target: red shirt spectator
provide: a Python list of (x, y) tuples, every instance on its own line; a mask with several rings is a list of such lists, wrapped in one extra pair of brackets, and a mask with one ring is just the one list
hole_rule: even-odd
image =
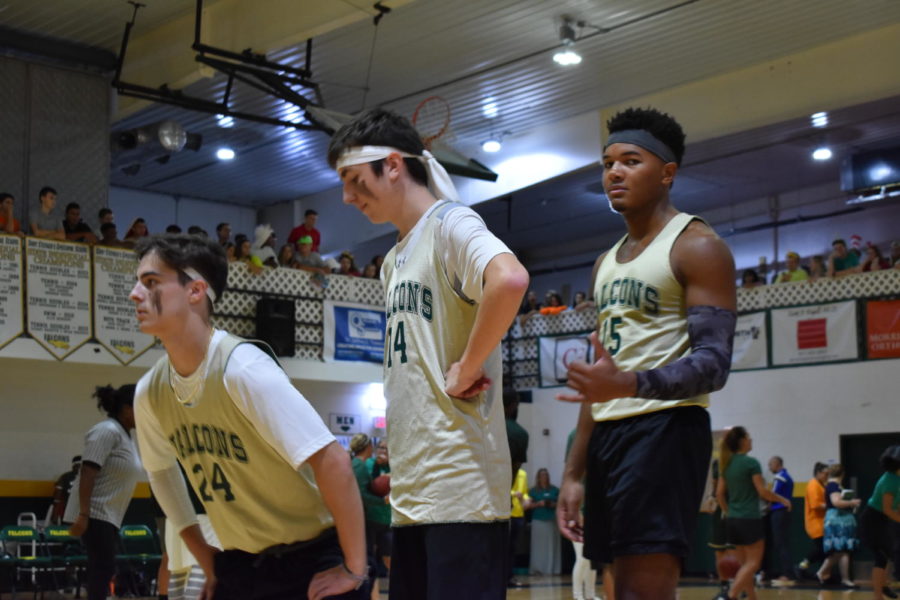
[(309, 209), (305, 212), (304, 219), (304, 223), (294, 228), (290, 233), (288, 239), (288, 243), (293, 244), (298, 250), (297, 243), (300, 238), (306, 236), (311, 236), (313, 241), (312, 248), (312, 252), (319, 252), (321, 240), (321, 233), (314, 227), (317, 221), (318, 215), (315, 210)]
[(19, 233), (21, 229), (19, 221), (13, 217), (14, 202), (14, 198), (11, 194), (5, 193), (0, 193), (0, 233)]

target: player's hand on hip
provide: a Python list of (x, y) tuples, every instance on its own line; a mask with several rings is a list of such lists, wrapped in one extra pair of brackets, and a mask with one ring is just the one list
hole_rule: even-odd
[(445, 391), (449, 396), (464, 399), (470, 399), (487, 390), (491, 384), (491, 380), (484, 375), (484, 370), (480, 368), (469, 373), (464, 367), (462, 362), (454, 362), (445, 375)]
[(310, 583), (307, 593), (309, 600), (319, 600), (333, 596), (337, 596), (359, 588), (361, 583), (346, 571), (342, 565), (338, 565), (327, 570), (316, 573)]
[(574, 481), (563, 481), (557, 503), (556, 516), (559, 529), (563, 536), (570, 540), (577, 542), (583, 542), (582, 519), (580, 509), (583, 500), (584, 492), (583, 483)]
[(635, 392), (635, 379), (634, 374), (622, 371), (617, 367), (612, 357), (600, 341), (595, 330), (589, 337), (594, 350), (595, 360), (592, 364), (581, 361), (575, 361), (568, 367), (568, 375), (567, 386), (575, 390), (575, 394), (566, 393), (555, 395), (558, 400), (570, 402), (593, 403), (606, 402), (615, 398), (632, 396)]

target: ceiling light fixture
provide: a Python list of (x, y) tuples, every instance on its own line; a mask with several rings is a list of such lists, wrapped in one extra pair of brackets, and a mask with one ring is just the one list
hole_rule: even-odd
[(223, 161), (227, 161), (231, 160), (235, 158), (235, 152), (231, 148), (223, 147), (217, 150), (216, 155), (218, 159)]
[(503, 147), (499, 139), (492, 138), (492, 139), (487, 140), (482, 143), (482, 151), (490, 153), (496, 153)]
[(829, 147), (825, 146), (820, 146), (815, 149), (812, 154), (812, 158), (817, 161), (825, 161), (831, 159), (833, 155), (832, 151)]
[(828, 124), (828, 116), (827, 112), (818, 112), (811, 115), (811, 123), (814, 128), (825, 128)]
[(219, 114), (216, 115), (217, 121), (218, 126), (224, 128), (232, 128), (234, 125), (234, 120), (232, 116)]
[(563, 22), (559, 30), (559, 34), (562, 45), (562, 49), (557, 52), (553, 55), (553, 61), (562, 66), (573, 66), (581, 63), (582, 58), (573, 48), (576, 40), (575, 31), (572, 25), (572, 20), (567, 17), (563, 17)]

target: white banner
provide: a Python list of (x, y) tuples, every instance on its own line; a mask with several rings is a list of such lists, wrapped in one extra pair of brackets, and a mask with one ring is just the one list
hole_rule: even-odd
[[(362, 304), (324, 300), (323, 305), (323, 358), (326, 362), (343, 361), (358, 361), (382, 364), (384, 360), (386, 318), (384, 308)], [(401, 328), (399, 335), (404, 335)], [(402, 343), (405, 348), (405, 339)]]
[(129, 297), (130, 291), (134, 285), (137, 264), (136, 255), (132, 250), (99, 246), (95, 246), (93, 250), (94, 270), (94, 329), (96, 340), (123, 364), (128, 364), (154, 345), (155, 337), (140, 332), (135, 314), (135, 306)]
[(570, 364), (577, 360), (589, 362), (593, 360), (592, 355), (592, 348), (587, 334), (566, 336), (548, 336), (539, 338), (540, 386), (545, 387), (563, 386), (567, 381), (567, 371)]
[(771, 310), (772, 328), (772, 363), (778, 366), (830, 362), (859, 359), (856, 301), (845, 301), (833, 303)]
[(91, 288), (90, 247), (86, 244), (31, 238), (26, 238), (28, 318), (27, 328), (30, 335), (60, 361), (90, 339), (92, 305)]
[(736, 326), (732, 358), (732, 370), (756, 369), (768, 367), (767, 353), (768, 341), (766, 327), (766, 311), (738, 315)]
[(22, 334), (24, 330), (23, 292), (23, 267), (21, 238), (16, 235), (0, 235), (0, 347), (4, 346)]

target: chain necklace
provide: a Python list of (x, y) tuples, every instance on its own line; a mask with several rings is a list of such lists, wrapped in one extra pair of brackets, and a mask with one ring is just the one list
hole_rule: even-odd
[(203, 387), (205, 380), (206, 370), (210, 352), (210, 347), (215, 330), (212, 329), (208, 340), (203, 359), (193, 373), (187, 376), (181, 376), (174, 368), (170, 359), (169, 364), (169, 374), (170, 386), (178, 402), (185, 405), (191, 405)]

